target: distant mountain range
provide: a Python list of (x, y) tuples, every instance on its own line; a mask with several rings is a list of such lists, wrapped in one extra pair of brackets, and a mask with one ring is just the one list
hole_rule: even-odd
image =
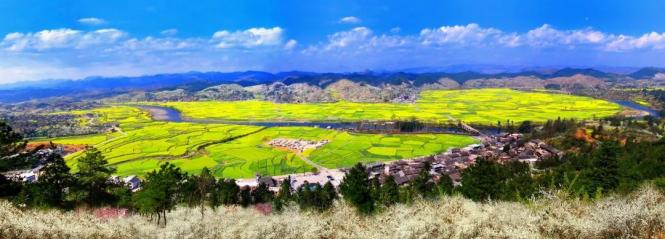
[(459, 65), (443, 68), (415, 68), (394, 72), (382, 72), (320, 73), (296, 71), (275, 73), (256, 71), (232, 72), (227, 73), (217, 72), (193, 72), (170, 74), (162, 74), (132, 77), (91, 77), (79, 80), (46, 80), (0, 85), (0, 103), (11, 103), (55, 97), (102, 97), (132, 91), (144, 91), (182, 89), (190, 91), (197, 91), (212, 86), (222, 84), (237, 84), (243, 86), (248, 86), (281, 82), (287, 85), (301, 83), (324, 87), (341, 79), (347, 79), (355, 82), (373, 85), (389, 84), (398, 85), (404, 83), (419, 86), (436, 82), (442, 78), (449, 78), (460, 83), (475, 79), (504, 78), (522, 76), (529, 76), (544, 79), (573, 76), (578, 74), (592, 76), (604, 80), (627, 79), (649, 79), (660, 73), (665, 73), (665, 69), (650, 67), (637, 69), (629, 73), (618, 73), (626, 72), (627, 68), (615, 68), (610, 72), (592, 68), (564, 68), (560, 69), (503, 67), (490, 65)]

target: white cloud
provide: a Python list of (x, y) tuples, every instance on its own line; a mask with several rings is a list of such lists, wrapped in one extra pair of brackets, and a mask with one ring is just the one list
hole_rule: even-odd
[(624, 35), (620, 35), (616, 37), (606, 45), (605, 49), (611, 51), (626, 51), (630, 50), (647, 48), (658, 49), (665, 49), (665, 33), (650, 32), (643, 35), (639, 37), (628, 36)]
[(170, 28), (172, 29), (166, 29), (160, 32), (161, 35), (166, 36), (173, 36), (177, 34), (178, 32), (178, 30), (174, 28)]
[(78, 22), (85, 25), (91, 25), (93, 26), (105, 24), (107, 22), (103, 19), (91, 17), (87, 17), (89, 18), (84, 18), (78, 19)]
[(284, 49), (287, 50), (291, 50), (295, 48), (297, 44), (297, 41), (293, 39), (291, 39), (284, 45)]
[(473, 23), (465, 26), (458, 25), (452, 26), (443, 26), (437, 29), (423, 29), (420, 33), (421, 42), (425, 45), (433, 45), (456, 44), (464, 45), (471, 44), (482, 44), (486, 40), (493, 40), (502, 34), (502, 31), (492, 28), (481, 28), (478, 24)]
[(352, 24), (357, 24), (361, 22), (361, 19), (357, 18), (359, 17), (351, 16), (347, 16), (342, 18), (337, 22), (341, 23)]
[(523, 40), (522, 44), (526, 44), (530, 46), (537, 47), (564, 46), (590, 44), (599, 44), (604, 42), (610, 37), (603, 33), (589, 28), (578, 30), (570, 30), (564, 31), (556, 29), (547, 24), (545, 24), (540, 27), (529, 31), (521, 36), (519, 37)]
[(273, 46), (280, 45), (282, 42), (283, 29), (279, 27), (274, 27), (272, 28), (252, 28), (245, 30), (232, 32), (225, 30), (215, 32), (212, 37), (212, 41), (216, 43), (218, 48), (238, 48), (236, 47), (250, 48), (264, 46)]
[(465, 25), (457, 25), (426, 28), (414, 34), (407, 34), (395, 28), (382, 32), (362, 26), (354, 26), (347, 30), (332, 33), (317, 43), (304, 43), (286, 36), (286, 32), (282, 27), (241, 29), (236, 31), (220, 30), (208, 37), (180, 37), (175, 29), (166, 29), (153, 36), (136, 37), (120, 29), (108, 28), (93, 30), (85, 30), (64, 28), (50, 29), (34, 32), (13, 32), (0, 37), (0, 80), (51, 78), (79, 78), (88, 75), (103, 75), (124, 74), (129, 75), (196, 70), (245, 70), (250, 69), (275, 71), (284, 70), (347, 71), (370, 69), (402, 69), (411, 67), (482, 63), (493, 64), (551, 64), (606, 65), (631, 63), (644, 64), (665, 62), (665, 33), (653, 32), (635, 36), (607, 33), (590, 28), (561, 30), (546, 24), (527, 31), (509, 32), (472, 23)]
[(367, 39), (373, 35), (372, 31), (366, 27), (356, 27), (349, 31), (337, 32), (333, 34), (328, 37), (329, 42), (326, 47), (326, 49), (341, 48), (357, 43), (362, 43), (367, 41)]
[(79, 49), (92, 46), (105, 45), (111, 45), (115, 43), (120, 39), (126, 36), (126, 33), (117, 29), (103, 29), (86, 32), (65, 28), (62, 29), (44, 30), (34, 33), (20, 33), (16, 32), (7, 34), (0, 44), (0, 46), (8, 50), (13, 51), (35, 50), (40, 51), (55, 49), (59, 49), (74, 48)]

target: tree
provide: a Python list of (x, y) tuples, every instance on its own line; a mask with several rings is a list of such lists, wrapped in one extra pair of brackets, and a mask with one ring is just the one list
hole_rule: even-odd
[(334, 200), (336, 200), (338, 197), (337, 191), (336, 190), (332, 183), (329, 181), (323, 186), (322, 190), (324, 194), (325, 198), (325, 201), (331, 206)]
[(161, 165), (159, 171), (152, 171), (146, 175), (146, 179), (143, 185), (143, 189), (137, 195), (137, 208), (142, 212), (151, 214), (156, 214), (158, 218), (157, 224), (159, 224), (163, 216), (164, 226), (167, 223), (166, 212), (172, 210), (176, 204), (178, 196), (178, 193), (183, 183), (183, 179), (186, 178), (186, 174), (182, 173), (178, 167), (168, 162)]
[(239, 202), (242, 207), (248, 207), (251, 203), (252, 202), (251, 189), (247, 186), (243, 186), (239, 193), (240, 200)]
[(367, 173), (362, 164), (358, 163), (346, 174), (340, 186), (340, 190), (344, 199), (351, 203), (360, 213), (367, 214), (372, 213), (375, 209), (375, 199), (372, 197)]
[(385, 181), (381, 188), (381, 193), (380, 202), (385, 206), (390, 206), (399, 202), (399, 188), (395, 181), (394, 177), (391, 175), (387, 177), (386, 177)]
[(22, 135), (13, 131), (13, 130), (5, 121), (0, 121), (0, 160), (3, 161), (0, 165), (0, 172), (8, 169), (1, 166), (6, 166), (13, 161), (8, 159), (9, 157), (14, 156), (20, 153), (25, 149), (27, 142), (24, 140)]
[(292, 194), (291, 189), (292, 191), (291, 183), (291, 179), (289, 175), (287, 178), (283, 180), (280, 186), (279, 194), (279, 198), (283, 200), (285, 202), (291, 200)]
[(271, 201), (273, 197), (272, 192), (269, 191), (269, 186), (265, 183), (262, 182), (258, 184), (258, 185), (252, 192), (252, 196), (254, 203), (266, 203)]
[(220, 180), (220, 203), (227, 205), (235, 204), (239, 203), (239, 200), (240, 188), (236, 183), (234, 179), (225, 180), (221, 179)]
[(425, 162), (423, 168), (415, 179), (412, 183), (412, 186), (417, 193), (423, 198), (431, 198), (436, 195), (435, 186), (433, 182), (431, 181), (431, 177), (429, 173), (431, 167), (429, 162)]
[[(21, 155), (19, 154), (25, 150), (26, 143), (23, 139), (22, 135), (15, 133), (11, 127), (3, 121), (0, 121), (0, 172), (2, 172), (29, 165), (31, 163), (25, 155)], [(8, 179), (4, 175), (0, 175), (0, 197), (16, 196), (21, 190), (21, 184)]]
[(280, 189), (277, 196), (273, 199), (273, 208), (278, 212), (282, 210), (285, 204), (292, 200), (293, 195), (292, 194), (291, 179), (289, 175), (288, 177), (283, 180), (280, 186)]
[(196, 192), (198, 195), (200, 200), (199, 204), (202, 218), (204, 217), (204, 213), (206, 202), (213, 207), (216, 205), (213, 198), (215, 198), (213, 193), (216, 182), (215, 178), (212, 175), (210, 171), (207, 167), (204, 167), (201, 172), (199, 176), (194, 177), (196, 182)]
[(74, 177), (69, 173), (70, 169), (66, 164), (63, 158), (57, 154), (49, 154), (45, 160), (45, 165), (40, 172), (38, 183), (29, 184), (25, 187), (24, 187), (19, 196), (19, 201), (29, 206), (50, 207), (63, 207), (64, 205), (66, 193), (66, 189), (72, 186), (75, 181)]
[(462, 182), (461, 191), (464, 196), (473, 200), (480, 201), (490, 199), (498, 199), (501, 192), (501, 182), (503, 178), (500, 166), (496, 162), (484, 159), (478, 159), (475, 164), (469, 167), (462, 172)]
[(439, 193), (443, 195), (451, 195), (454, 189), (454, 185), (452, 179), (447, 175), (441, 175), (441, 177), (437, 185), (439, 190)]
[(533, 126), (531, 121), (526, 120), (526, 121), (521, 122), (521, 123), (518, 128), (518, 132), (524, 134), (531, 133), (533, 130)]
[(84, 154), (78, 161), (78, 165), (79, 171), (76, 175), (79, 187), (84, 193), (84, 201), (86, 201), (88, 205), (92, 206), (99, 205), (102, 200), (109, 198), (107, 188), (109, 185), (109, 179), (115, 171), (115, 168), (107, 166), (107, 162), (101, 152), (95, 148), (91, 147), (86, 147)]
[(609, 141), (607, 142), (602, 142), (600, 146), (592, 155), (591, 163), (592, 165), (588, 174), (590, 182), (589, 194), (592, 194), (599, 190), (603, 192), (607, 192), (615, 189), (619, 184), (619, 167), (618, 160), (620, 149), (617, 142)]

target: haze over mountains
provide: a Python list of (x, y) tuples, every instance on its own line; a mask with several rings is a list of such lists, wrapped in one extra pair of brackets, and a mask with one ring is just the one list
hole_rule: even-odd
[[(282, 83), (287, 86), (294, 84), (324, 88), (343, 79), (363, 85), (377, 86), (386, 85), (404, 85), (412, 87), (439, 87), (432, 84), (441, 84), (442, 79), (462, 85), (470, 87), (489, 87), (494, 86), (515, 87), (515, 85), (501, 85), (501, 81), (509, 80), (531, 86), (530, 82), (537, 84), (539, 80), (551, 80), (555, 82), (574, 82), (584, 81), (594, 86), (594, 80), (601, 80), (607, 82), (652, 79), (660, 73), (665, 74), (665, 69), (652, 67), (638, 68), (607, 67), (587, 68), (563, 68), (559, 69), (534, 67), (528, 68), (507, 67), (490, 65), (457, 65), (443, 68), (415, 68), (398, 71), (388, 71), (378, 72), (374, 71), (343, 73), (322, 73), (295, 71), (274, 73), (258, 71), (230, 72), (194, 72), (127, 77), (91, 77), (79, 80), (46, 80), (0, 85), (0, 103), (11, 103), (43, 99), (51, 97), (94, 98), (108, 97), (134, 91), (166, 91), (179, 89), (185, 92), (197, 92), (212, 86), (227, 84), (234, 84), (244, 87)], [(577, 77), (574, 79), (562, 79), (562, 77)]]

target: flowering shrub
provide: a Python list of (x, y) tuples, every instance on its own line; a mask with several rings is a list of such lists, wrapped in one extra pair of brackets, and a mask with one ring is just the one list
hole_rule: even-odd
[(269, 204), (263, 203), (258, 204), (254, 205), (254, 208), (260, 213), (264, 215), (268, 215), (271, 214), (272, 210), (272, 206)]
[(128, 211), (127, 209), (121, 208), (99, 208), (94, 210), (95, 217), (107, 219), (114, 218), (124, 217), (127, 215)]
[(288, 207), (280, 214), (264, 215), (265, 211), (255, 208), (243, 208), (235, 206), (220, 207), (215, 210), (206, 210), (205, 218), (201, 219), (198, 209), (181, 207), (169, 212), (169, 223), (165, 226), (158, 226), (144, 217), (137, 215), (115, 218), (100, 218), (94, 213), (84, 213), (18, 209), (8, 202), (0, 200), (0, 238), (277, 238), (281, 239), (296, 238), (662, 238), (665, 234), (665, 194), (651, 187), (646, 187), (629, 196), (612, 196), (593, 202), (566, 198), (555, 193), (526, 203), (504, 202), (479, 203), (457, 196), (449, 197), (434, 201), (418, 201), (411, 205), (397, 205), (370, 216), (358, 215), (355, 209), (343, 203), (337, 203), (329, 212), (319, 213), (308, 211), (300, 211), (295, 207)]

